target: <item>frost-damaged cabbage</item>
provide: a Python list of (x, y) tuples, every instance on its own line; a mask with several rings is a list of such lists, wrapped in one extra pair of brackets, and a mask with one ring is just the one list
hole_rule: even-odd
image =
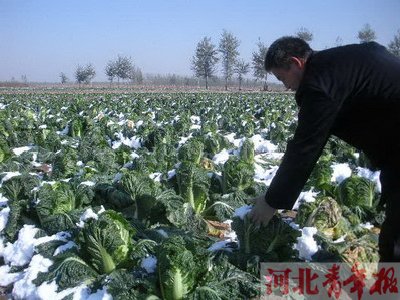
[(342, 214), (342, 210), (338, 203), (332, 198), (328, 197), (323, 197), (325, 198), (320, 198), (315, 201), (310, 203), (306, 202), (300, 205), (295, 221), (301, 227), (315, 227), (321, 232), (332, 239), (336, 239), (342, 236), (349, 231), (349, 223), (347, 219), (343, 218)]
[(242, 220), (240, 217), (233, 217), (232, 228), (236, 233), (239, 243), (239, 256), (247, 256), (248, 258), (252, 256), (259, 256), (260, 261), (280, 262), (290, 261), (294, 261), (298, 253), (297, 250), (293, 250), (293, 244), (297, 241), (297, 237), (301, 236), (301, 232), (292, 228), (280, 218), (276, 216), (273, 217), (267, 226), (257, 227), (250, 219), (246, 214)]

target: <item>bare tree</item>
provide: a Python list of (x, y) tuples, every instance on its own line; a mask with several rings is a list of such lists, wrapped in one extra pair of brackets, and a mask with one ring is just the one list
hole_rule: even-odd
[(26, 74), (22, 75), (21, 76), (21, 82), (26, 83), (24, 84), (28, 83), (28, 80)]
[(391, 42), (389, 43), (388, 48), (390, 52), (399, 57), (400, 57), (400, 29), (399, 29)]
[(357, 36), (360, 41), (360, 43), (364, 43), (376, 40), (376, 35), (375, 31), (371, 28), (370, 24), (366, 23), (363, 27), (358, 33), (358, 36)]
[(141, 69), (137, 67), (134, 67), (133, 72), (134, 79), (130, 78), (132, 79), (130, 80), (134, 80), (137, 84), (142, 84), (143, 82), (143, 75)]
[(132, 61), (130, 57), (122, 56), (118, 55), (117, 59), (115, 62), (115, 66), (116, 76), (118, 79), (118, 84), (120, 79), (124, 80), (129, 79), (129, 75), (133, 66), (133, 65)]
[(335, 41), (335, 45), (336, 47), (344, 45), (343, 44), (343, 39), (339, 36), (338, 35)]
[(243, 76), (247, 74), (249, 72), (250, 68), (250, 64), (245, 62), (244, 60), (238, 60), (235, 65), (234, 67), (234, 71), (238, 76), (239, 86), (239, 90), (241, 90), (241, 86), (243, 78)]
[(118, 79), (118, 84), (119, 86), (120, 79), (125, 80), (130, 79), (131, 74), (134, 67), (132, 61), (131, 57), (124, 56), (118, 55), (117, 59), (115, 61), (111, 60), (108, 62), (105, 68), (105, 72), (109, 80), (111, 85), (115, 77), (116, 78)]
[(64, 84), (68, 82), (68, 78), (64, 72), (61, 72), (59, 76), (60, 78), (61, 84)]
[(222, 70), (225, 81), (225, 90), (227, 90), (228, 81), (232, 76), (234, 72), (233, 68), (234, 68), (238, 54), (239, 56), (238, 48), (240, 44), (239, 40), (230, 33), (228, 31), (224, 30), (222, 34), (221, 39), (219, 45), (219, 50), (222, 56)]
[(96, 74), (95, 70), (92, 64), (90, 62), (89, 64), (84, 67), (83, 67), (79, 65), (78, 66), (75, 72), (75, 77), (78, 83), (80, 84), (85, 83), (85, 84), (89, 84), (95, 76)]
[(91, 80), (92, 81), (96, 74), (95, 70), (92, 64), (90, 62), (84, 69), (85, 76), (86, 76), (84, 81), (86, 84), (90, 84)]
[(257, 43), (257, 47), (258, 47), (257, 51), (253, 52), (252, 55), (253, 74), (256, 79), (257, 80), (264, 81), (263, 88), (264, 91), (268, 90), (267, 78), (268, 74), (265, 70), (264, 67), (264, 62), (266, 53), (268, 49), (268, 47), (259, 39)]
[(296, 36), (302, 39), (307, 42), (311, 42), (313, 40), (313, 36), (312, 32), (308, 30), (308, 29), (304, 27), (300, 27), (298, 31), (296, 32)]
[(217, 56), (218, 52), (215, 45), (211, 43), (211, 38), (205, 36), (197, 45), (195, 54), (192, 58), (191, 63), (192, 64), (191, 68), (194, 72), (196, 77), (200, 78), (204, 78), (206, 83), (206, 89), (208, 89), (208, 80), (214, 75), (216, 68), (216, 63), (219, 61)]
[(105, 72), (107, 76), (109, 81), (110, 81), (110, 86), (111, 86), (113, 81), (116, 76), (116, 69), (115, 62), (113, 61), (109, 61), (106, 66), (105, 68)]

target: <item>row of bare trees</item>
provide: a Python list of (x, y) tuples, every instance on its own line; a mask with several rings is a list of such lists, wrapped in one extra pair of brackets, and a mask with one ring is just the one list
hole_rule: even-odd
[[(129, 57), (119, 55), (115, 60), (110, 60), (107, 64), (105, 68), (105, 73), (111, 85), (116, 78), (119, 86), (120, 80), (129, 80), (132, 82), (142, 83), (143, 79), (143, 76), (140, 68), (136, 67), (133, 63), (131, 58)], [(90, 63), (85, 66), (78, 65), (74, 74), (77, 84), (88, 84), (92, 81), (96, 74), (96, 72), (92, 64)], [(63, 84), (68, 82), (68, 78), (65, 73), (61, 72), (60, 75), (60, 79)]]
[[(240, 41), (231, 33), (224, 29), (218, 45), (213, 44), (210, 37), (204, 37), (197, 45), (194, 55), (191, 60), (191, 68), (195, 76), (205, 80), (206, 90), (209, 85), (209, 80), (216, 77), (218, 63), (221, 62), (220, 69), (225, 82), (225, 91), (228, 87), (228, 82), (236, 73), (239, 84), (239, 91), (241, 88), (241, 84), (244, 77), (252, 68), (254, 77), (258, 80), (263, 82), (263, 89), (268, 90), (267, 79), (267, 74), (264, 70), (264, 58), (268, 47), (259, 39), (256, 45), (257, 49), (252, 54), (251, 64), (239, 58), (239, 51)], [(376, 33), (369, 24), (365, 24), (363, 28), (358, 31), (357, 37), (360, 43), (373, 41), (377, 39)], [(400, 29), (388, 45), (388, 50), (400, 57)], [(302, 27), (294, 34), (298, 37), (308, 42), (313, 41), (313, 34), (306, 27)], [(339, 35), (335, 42), (336, 47), (342, 45), (342, 40)]]
[[(240, 91), (245, 76), (252, 70), (252, 74), (256, 81), (263, 83), (263, 90), (268, 90), (267, 78), (267, 74), (264, 70), (264, 60), (265, 54), (268, 49), (267, 45), (259, 39), (256, 45), (256, 49), (252, 54), (251, 62), (247, 62), (240, 58), (239, 48), (240, 40), (227, 30), (223, 30), (218, 45), (213, 44), (210, 37), (205, 37), (197, 44), (195, 53), (191, 59), (191, 68), (196, 78), (204, 79), (207, 90), (211, 79), (215, 81), (219, 62), (225, 89), (227, 91), (229, 82), (235, 74), (236, 76)], [(120, 81), (126, 81), (135, 82), (141, 84), (144, 79), (141, 69), (134, 65), (131, 58), (126, 56), (118, 55), (115, 60), (110, 60), (107, 64), (104, 71), (111, 85), (116, 79), (119, 85)], [(89, 84), (97, 74), (91, 62), (85, 66), (78, 66), (75, 71), (74, 76), (78, 84)], [(376, 33), (369, 24), (365, 24), (362, 29), (358, 31), (357, 37), (361, 43), (377, 40)], [(389, 51), (400, 57), (400, 29), (391, 41), (387, 46)], [(313, 40), (313, 33), (305, 27), (300, 27), (295, 34), (309, 43)], [(68, 82), (68, 78), (63, 71), (60, 75), (61, 84)], [(336, 47), (342, 45), (342, 40), (339, 35), (335, 42)]]

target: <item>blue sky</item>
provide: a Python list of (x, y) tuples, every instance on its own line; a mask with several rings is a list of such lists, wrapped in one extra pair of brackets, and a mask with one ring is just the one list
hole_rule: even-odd
[(268, 45), (281, 36), (293, 34), (303, 25), (315, 35), (311, 45), (315, 50), (333, 46), (338, 36), (345, 44), (358, 42), (357, 32), (368, 22), (377, 34), (377, 42), (387, 45), (400, 28), (400, 0), (267, 0), (192, 0), (71, 0), (0, 0), (0, 80), (20, 79), (22, 75), (26, 75), (29, 81), (44, 82), (58, 82), (60, 72), (65, 72), (71, 81), (75, 70), (78, 65), (94, 64), (97, 74), (95, 81), (105, 81), (104, 69), (107, 62), (116, 58), (119, 54), (131, 57), (135, 65), (142, 69), (143, 73), (191, 75), (190, 62), (198, 42), (205, 36), (211, 37), (213, 43), (217, 45), (223, 30), (228, 30), (240, 40), (239, 56), (250, 63), (252, 52), (256, 50), (256, 45), (258, 38)]

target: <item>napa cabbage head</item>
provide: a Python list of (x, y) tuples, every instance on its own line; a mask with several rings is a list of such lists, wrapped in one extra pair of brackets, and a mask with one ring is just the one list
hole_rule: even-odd
[(357, 206), (366, 207), (370, 207), (374, 206), (377, 199), (376, 184), (372, 181), (366, 178), (354, 175), (347, 178), (341, 182), (337, 188), (337, 198), (339, 203), (347, 206), (353, 208)]
[(92, 201), (93, 193), (91, 189), (83, 185), (74, 186), (73, 184), (60, 181), (52, 185), (46, 184), (41, 187), (38, 193), (38, 203), (36, 206), (36, 210), (41, 226), (49, 233), (55, 233), (61, 231), (67, 231), (76, 228), (76, 223), (79, 222), (80, 215), (82, 214), (84, 207)]
[(81, 249), (89, 259), (90, 263), (98, 273), (105, 274), (109, 274), (119, 266), (128, 260), (132, 249), (132, 238), (135, 233), (134, 229), (122, 215), (112, 210), (107, 210), (107, 211), (99, 215), (97, 219), (89, 219), (80, 233), (79, 238), (79, 245)]
[(242, 161), (252, 165), (254, 164), (255, 151), (255, 147), (254, 142), (250, 139), (245, 139), (242, 144), (240, 150), (240, 157)]
[(235, 156), (231, 156), (225, 163), (223, 167), (222, 176), (222, 180), (223, 190), (224, 194), (231, 193), (231, 192), (244, 190), (252, 186), (254, 182), (254, 176), (255, 172), (253, 166), (245, 161), (241, 160), (240, 158)]
[(190, 204), (193, 209), (196, 213), (201, 213), (206, 208), (209, 198), (208, 191), (210, 187), (210, 180), (207, 175), (206, 171), (196, 166), (193, 162), (188, 162), (186, 161), (181, 163), (179, 167), (176, 171), (178, 186), (179, 194), (186, 202)]
[(294, 229), (280, 218), (276, 216), (273, 217), (267, 226), (257, 226), (247, 214), (242, 218), (236, 215), (232, 220), (232, 229), (236, 232), (240, 247), (239, 256), (245, 257), (258, 256), (260, 257), (261, 261), (293, 261), (298, 253), (292, 248), (297, 239), (301, 234), (299, 230)]
[(184, 239), (180, 236), (174, 236), (162, 242), (156, 253), (157, 259), (157, 267), (159, 278), (161, 293), (164, 299), (178, 300), (179, 299), (186, 299), (186, 296), (194, 289), (198, 279), (198, 275), (201, 269), (200, 264), (196, 259), (196, 257), (187, 247)]
[(181, 161), (185, 161), (192, 162), (196, 164), (200, 164), (201, 158), (203, 157), (204, 151), (204, 144), (200, 141), (196, 139), (190, 139), (183, 145), (179, 148), (178, 153), (178, 159)]
[(5, 139), (1, 138), (0, 139), (0, 163), (7, 160), (10, 156), (11, 158), (11, 151)]

